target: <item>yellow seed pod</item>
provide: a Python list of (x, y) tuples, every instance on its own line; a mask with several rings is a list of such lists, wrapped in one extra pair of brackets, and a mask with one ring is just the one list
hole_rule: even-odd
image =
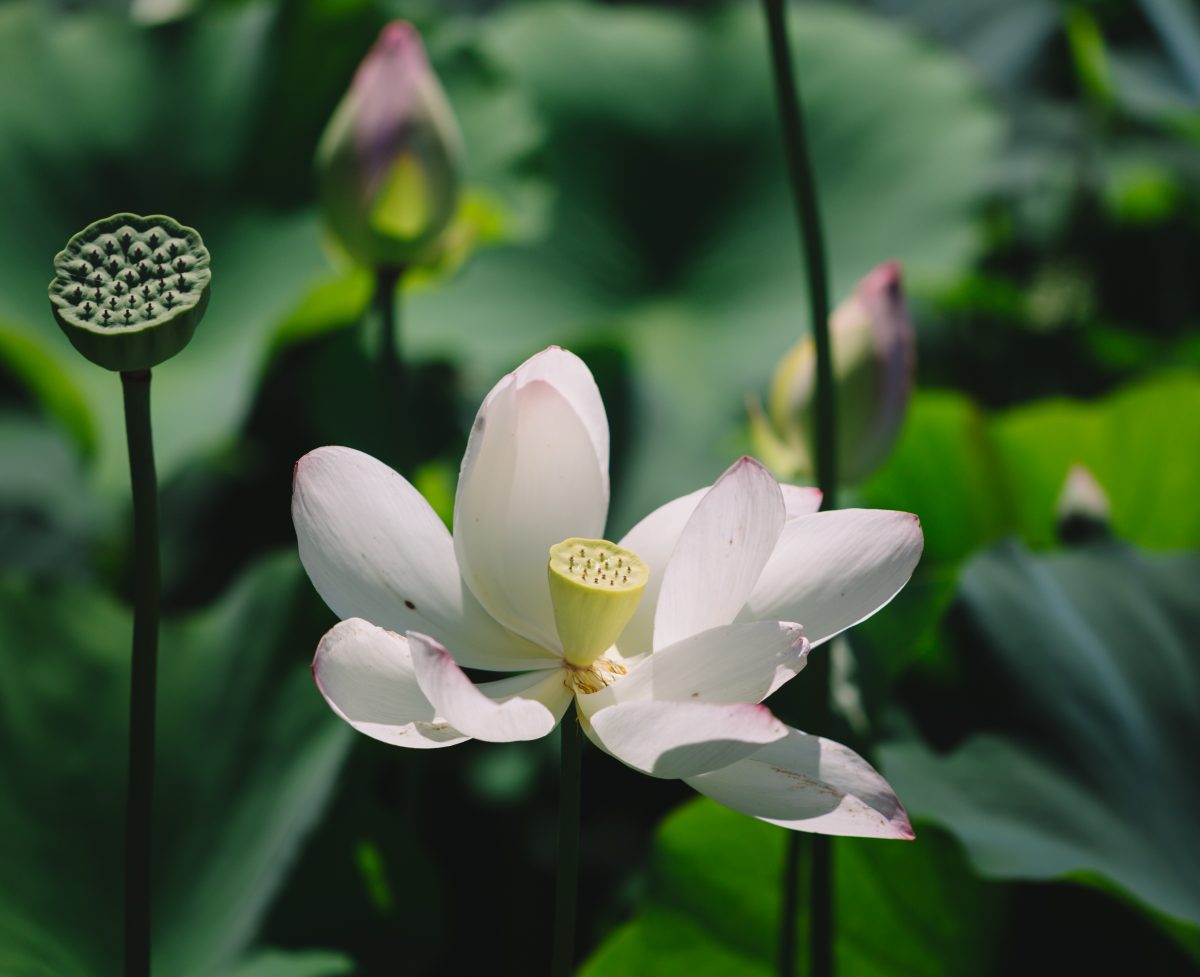
[(549, 553), (548, 578), (556, 625), (566, 660), (573, 665), (584, 667), (589, 665), (615, 642), (633, 615), (642, 596), (649, 574), (646, 564), (634, 553), (605, 540), (569, 538), (551, 547)]

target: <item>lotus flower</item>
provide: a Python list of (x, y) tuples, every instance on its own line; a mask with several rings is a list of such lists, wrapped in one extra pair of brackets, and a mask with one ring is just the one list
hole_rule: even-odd
[[(446, 747), (472, 737), (489, 741), (529, 740), (551, 733), (574, 698), (582, 728), (598, 747), (636, 770), (656, 777), (685, 779), (695, 789), (734, 809), (787, 827), (824, 833), (907, 838), (913, 836), (903, 808), (888, 785), (864, 760), (842, 745), (786, 726), (760, 702), (803, 669), (809, 651), (887, 604), (910, 576), (923, 546), (919, 522), (912, 514), (866, 510), (819, 512), (816, 490), (779, 485), (760, 463), (743, 457), (709, 487), (667, 503), (638, 523), (617, 545), (603, 539), (608, 503), (608, 425), (598, 389), (580, 359), (551, 347), (497, 383), (478, 412), (464, 458), (456, 497), (453, 536), (408, 481), (368, 455), (343, 447), (318, 448), (296, 463), (292, 507), (301, 560), (320, 595), (342, 620), (322, 638), (312, 665), (317, 684), (334, 712), (361, 732), (390, 744), (417, 748)], [(462, 668), (506, 672), (505, 678), (475, 684)]]

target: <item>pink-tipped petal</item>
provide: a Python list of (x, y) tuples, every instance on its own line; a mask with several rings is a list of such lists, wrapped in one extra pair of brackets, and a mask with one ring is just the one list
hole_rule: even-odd
[(819, 489), (809, 486), (798, 486), (780, 483), (780, 488), (783, 494), (786, 512), (786, 518), (789, 522), (795, 519), (815, 513), (820, 509), (823, 495)]
[[(707, 629), (733, 622), (750, 596), (785, 526), (785, 506), (779, 485), (760, 463), (745, 457), (731, 466), (700, 501), (680, 536), (664, 574), (655, 615), (653, 645), (656, 651)], [(776, 619), (791, 619), (780, 614)]]
[(783, 827), (822, 834), (911, 840), (915, 835), (902, 805), (890, 786), (866, 761), (843, 745), (789, 728), (786, 737), (733, 764), (686, 779), (693, 788), (732, 809)]
[(924, 546), (918, 517), (904, 512), (847, 509), (814, 514), (788, 523), (738, 620), (793, 620), (800, 623), (813, 647), (868, 617), (888, 603), (910, 578)]
[[(620, 540), (620, 545), (638, 554), (650, 569), (650, 577), (637, 610), (617, 642), (621, 654), (628, 659), (652, 651), (655, 612), (665, 569), (685, 526), (701, 501), (712, 490), (710, 485), (661, 505), (639, 522)], [(817, 488), (780, 484), (787, 521), (818, 512), (822, 496)]]

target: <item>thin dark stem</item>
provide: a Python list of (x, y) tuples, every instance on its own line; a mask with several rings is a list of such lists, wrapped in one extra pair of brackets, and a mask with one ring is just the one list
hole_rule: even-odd
[(809, 977), (831, 977), (834, 973), (833, 943), (834, 925), (833, 898), (833, 853), (832, 839), (824, 835), (811, 835), (811, 864), (809, 881), (810, 901), (810, 930)]
[(155, 711), (160, 579), (158, 499), (151, 426), (150, 399), (151, 371), (147, 370), (122, 373), (134, 524), (134, 613), (131, 665), (128, 777), (127, 784), (125, 853), (125, 977), (148, 977), (151, 971), (151, 833), (155, 746)]
[(802, 835), (789, 831), (783, 861), (780, 926), (777, 953), (777, 973), (791, 977), (795, 972), (796, 948), (796, 930), (795, 921), (799, 906), (798, 900), (801, 846)]
[[(816, 357), (816, 417), (815, 458), (818, 485), (823, 494), (823, 509), (836, 508), (838, 486), (835, 394), (829, 328), (828, 272), (814, 172), (808, 144), (802, 105), (793, 69), (787, 25), (785, 0), (763, 0), (780, 126), (807, 274), (811, 325)], [(832, 853), (828, 837), (814, 835), (810, 842), (809, 977), (830, 977), (833, 973), (833, 928)], [(798, 876), (800, 838), (789, 837), (784, 869), (778, 965), (780, 977), (791, 977), (795, 972), (796, 889)], [(807, 681), (815, 688), (814, 709), (809, 715), (815, 728), (825, 728), (829, 717), (827, 656), (813, 656)]]
[(818, 484), (824, 494), (823, 509), (836, 508), (837, 480), (835, 401), (828, 319), (829, 311), (827, 263), (813, 167), (809, 151), (802, 107), (791, 61), (784, 0), (763, 0), (767, 21), (773, 76), (788, 172), (802, 243), (807, 275), (811, 326), (815, 346), (817, 391), (816, 396), (817, 425), (815, 455)]
[(580, 825), (581, 777), (581, 734), (573, 702), (560, 726), (561, 743), (559, 823), (554, 937), (551, 977), (568, 977), (571, 973), (574, 956)]
[(403, 280), (404, 269), (398, 266), (384, 266), (375, 270), (375, 285), (372, 303), (372, 316), (379, 333), (379, 347), (378, 358), (381, 422), (380, 426), (385, 440), (381, 447), (384, 458), (402, 473), (409, 465), (408, 420), (408, 386), (405, 363), (401, 347), (400, 297), (398, 292)]

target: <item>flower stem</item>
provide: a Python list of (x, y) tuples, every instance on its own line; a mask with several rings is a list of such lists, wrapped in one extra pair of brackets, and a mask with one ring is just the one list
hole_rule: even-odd
[[(807, 273), (810, 317), (816, 360), (816, 417), (815, 458), (818, 485), (823, 494), (823, 510), (837, 507), (836, 411), (829, 329), (828, 273), (813, 165), (810, 155), (802, 106), (793, 69), (786, 17), (786, 0), (763, 0), (781, 133)], [(816, 835), (810, 841), (809, 977), (830, 977), (833, 973), (833, 925), (832, 854), (828, 837)], [(785, 857), (778, 965), (780, 977), (791, 977), (795, 971), (796, 890), (798, 879), (800, 837), (790, 834)], [(810, 663), (810, 683), (816, 688), (816, 707), (811, 720), (817, 729), (823, 728), (830, 715), (828, 699), (828, 656), (815, 656)]]
[(560, 798), (554, 942), (550, 977), (570, 977), (574, 956), (581, 801), (581, 734), (573, 701), (560, 725)]
[(828, 319), (829, 312), (827, 263), (813, 167), (810, 155), (802, 107), (794, 75), (787, 32), (785, 0), (763, 0), (767, 22), (774, 84), (790, 184), (802, 241), (809, 295), (810, 322), (815, 346), (817, 392), (816, 397), (817, 422), (815, 456), (818, 485), (824, 494), (823, 509), (835, 508), (837, 488), (836, 425), (833, 375)]
[(404, 472), (410, 460), (407, 432), (408, 394), (405, 360), (401, 351), (400, 328), (400, 290), (405, 270), (400, 266), (381, 266), (375, 270), (375, 285), (372, 303), (372, 314), (379, 331), (378, 370), (381, 395), (380, 414), (383, 442), (381, 456), (399, 471)]
[(125, 977), (149, 977), (151, 948), (151, 835), (155, 745), (155, 709), (160, 580), (158, 499), (151, 426), (150, 396), (150, 369), (121, 373), (123, 390), (134, 524), (134, 614), (131, 663), (130, 709), (125, 851)]

